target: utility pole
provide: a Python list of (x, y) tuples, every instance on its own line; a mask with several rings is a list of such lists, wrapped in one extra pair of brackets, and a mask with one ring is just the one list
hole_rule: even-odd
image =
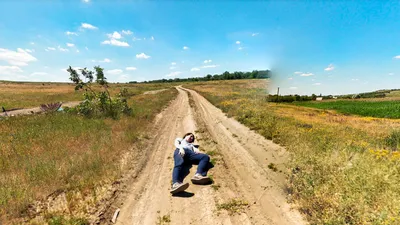
[(279, 102), (279, 86), (277, 89), (277, 102)]

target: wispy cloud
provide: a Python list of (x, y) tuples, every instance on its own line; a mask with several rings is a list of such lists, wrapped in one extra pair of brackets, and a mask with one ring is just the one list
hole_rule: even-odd
[(241, 42), (239, 41), (235, 41), (237, 42), (235, 43), (239, 45)]
[(53, 47), (48, 47), (44, 50), (47, 51), (54, 51), (57, 49)]
[(97, 27), (87, 23), (82, 23), (81, 26), (81, 28), (86, 29), (94, 30), (99, 29)]
[(199, 71), (201, 69), (197, 68), (193, 68), (191, 69), (192, 73), (194, 71)]
[(153, 36), (151, 36), (151, 40), (154, 41), (155, 40)]
[(333, 64), (330, 64), (326, 69), (325, 67), (325, 71), (330, 71), (334, 70), (335, 66), (334, 68)]
[(65, 48), (63, 48), (60, 46), (58, 46), (58, 50), (64, 52), (68, 52), (69, 50)]
[(238, 50), (243, 50), (243, 47), (238, 47)]
[(360, 80), (356, 78), (352, 78), (354, 79), (351, 79), (351, 81), (358, 81)]
[(293, 78), (291, 77), (289, 77), (288, 80), (293, 80)]
[(315, 75), (312, 73), (302, 73), (300, 76), (306, 77)]
[(34, 72), (29, 75), (31, 76), (41, 76), (46, 75), (49, 73), (43, 72)]
[(182, 73), (183, 72), (177, 71), (173, 71), (175, 72), (172, 72), (168, 74), (164, 75), (167, 77), (175, 77)]
[(35, 52), (35, 50), (33, 49), (25, 49), (26, 52), (31, 53)]
[(147, 55), (144, 53), (139, 53), (141, 54), (136, 54), (136, 58), (139, 59), (148, 59), (152, 56)]
[(170, 66), (172, 67), (168, 68), (172, 70), (178, 68), (174, 66)]
[(395, 59), (400, 59), (400, 55), (396, 55), (398, 56), (394, 56)]
[(134, 33), (132, 31), (128, 30), (122, 30), (122, 33), (126, 35), (131, 35)]
[(82, 0), (82, 2), (87, 3), (91, 2), (89, 1), (91, 0)]
[(135, 67), (126, 67), (126, 70), (129, 71), (134, 71), (138, 69)]
[(123, 70), (119, 69), (111, 69), (113, 70), (108, 70), (107, 69), (106, 74), (113, 75), (118, 75), (123, 73)]
[(73, 36), (72, 35), (78, 36), (79, 35), (75, 32), (66, 31), (65, 34), (69, 36)]
[(30, 42), (31, 45), (35, 45), (35, 43), (34, 42)]
[(395, 74), (393, 73), (389, 73), (390, 74), (387, 74), (391, 76)]
[(101, 43), (102, 44), (106, 45), (110, 45), (122, 47), (129, 47), (130, 45), (126, 42), (121, 41), (114, 39), (109, 39), (111, 40), (106, 40)]
[(304, 72), (297, 71), (295, 72), (293, 73), (295, 74), (302, 74)]
[(251, 37), (252, 36), (256, 36), (260, 33), (252, 33)]
[(204, 66), (200, 67), (202, 68), (214, 68), (220, 66), (218, 65), (206, 65)]
[(0, 66), (0, 74), (7, 75), (16, 75), (14, 74), (19, 73), (23, 72), (23, 70), (17, 66)]
[(321, 85), (321, 83), (313, 83), (313, 85), (317, 86)]
[(69, 47), (73, 47), (76, 46), (72, 43), (67, 43), (65, 44)]
[(205, 64), (210, 63), (213, 61), (209, 59), (210, 60), (205, 60), (204, 62)]
[(297, 87), (290, 87), (288, 88), (292, 90), (299, 89)]
[(103, 63), (109, 63), (112, 61), (110, 59), (106, 58), (105, 58), (102, 60), (98, 62)]
[[(37, 59), (29, 53), (26, 51), (20, 48), (17, 49), (17, 51), (14, 51), (6, 49), (0, 48), (0, 61), (5, 61), (10, 64), (16, 66), (24, 66), (28, 65), (29, 62), (33, 62), (38, 60)], [(15, 69), (15, 67), (12, 68)]]
[(172, 62), (171, 65), (176, 65), (176, 62)]
[(185, 46), (184, 45), (183, 50), (189, 50), (189, 47)]

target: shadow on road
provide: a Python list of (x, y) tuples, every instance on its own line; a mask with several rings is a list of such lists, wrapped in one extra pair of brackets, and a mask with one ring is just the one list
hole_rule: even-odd
[(194, 193), (184, 191), (182, 192), (177, 193), (171, 196), (175, 197), (188, 198), (195, 196), (194, 195)]

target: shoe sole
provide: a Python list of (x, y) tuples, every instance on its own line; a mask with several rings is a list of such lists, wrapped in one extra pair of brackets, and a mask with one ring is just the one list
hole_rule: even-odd
[(197, 179), (192, 178), (191, 180), (193, 184), (202, 185), (208, 184), (211, 183), (211, 179), (209, 177), (205, 177), (207, 178)]
[(182, 185), (176, 189), (170, 191), (171, 194), (174, 194), (185, 191), (189, 186), (189, 183), (186, 183)]

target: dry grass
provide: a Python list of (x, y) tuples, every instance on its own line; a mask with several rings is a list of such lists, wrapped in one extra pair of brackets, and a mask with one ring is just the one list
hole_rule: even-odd
[[(87, 119), (73, 114), (63, 113), (57, 113), (15, 117), (0, 120), (0, 180), (0, 223), (8, 218), (20, 217), (27, 214), (28, 207), (33, 201), (44, 199), (52, 193), (57, 192), (80, 191), (87, 194), (94, 193), (98, 186), (105, 183), (111, 183), (122, 174), (120, 163), (122, 155), (143, 138), (154, 117), (171, 100), (177, 95), (176, 89), (169, 89), (163, 92), (152, 95), (134, 95), (128, 102), (134, 111), (132, 117), (123, 117), (117, 121), (110, 119)], [(153, 86), (140, 87), (141, 92), (159, 87)], [(61, 92), (68, 92), (63, 86)], [(68, 207), (73, 207), (74, 203), (70, 202)], [(70, 208), (72, 214), (74, 208)], [(73, 89), (73, 85), (68, 87)]]
[[(41, 104), (45, 103), (75, 101), (82, 100), (83, 91), (75, 91), (73, 83), (27, 83), (5, 82), (0, 82), (0, 106), (3, 106), (7, 109), (33, 107), (37, 107)], [(148, 91), (173, 87), (173, 84), (110, 84), (110, 92), (113, 96), (118, 93), (123, 88), (127, 88), (130, 93), (136, 95)]]
[(286, 147), (291, 154), (291, 161), (288, 170), (288, 189), (289, 193), (312, 224), (400, 224), (400, 192), (398, 186), (400, 182), (400, 157), (396, 150), (399, 146), (399, 122), (395, 120), (340, 115), (332, 111), (306, 108), (281, 104), (272, 104), (265, 101), (265, 90), (256, 89), (252, 88), (262, 86), (261, 81), (255, 80), (250, 80), (241, 82), (239, 88), (236, 82), (227, 81), (198, 83), (186, 87), (195, 89), (215, 105), (223, 110), (229, 116), (233, 116), (242, 123), (269, 139)]

